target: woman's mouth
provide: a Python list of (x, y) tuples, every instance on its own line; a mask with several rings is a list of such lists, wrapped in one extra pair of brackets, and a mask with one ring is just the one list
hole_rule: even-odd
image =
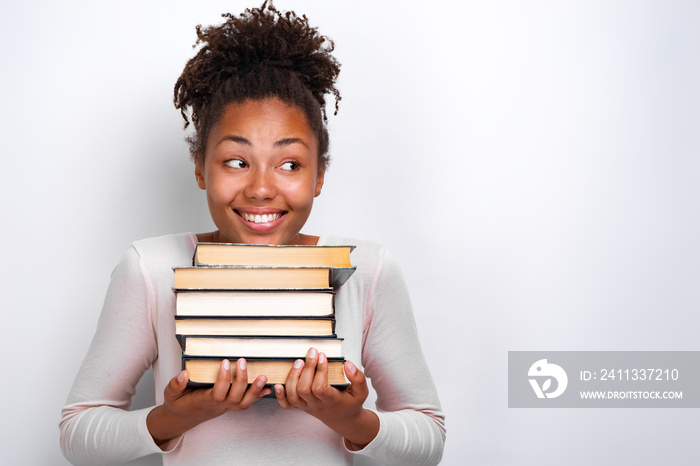
[(252, 214), (242, 213), (244, 214), (239, 213), (240, 216), (244, 218), (247, 222), (251, 222), (261, 224), (272, 222), (280, 218), (282, 214), (278, 213), (262, 214)]

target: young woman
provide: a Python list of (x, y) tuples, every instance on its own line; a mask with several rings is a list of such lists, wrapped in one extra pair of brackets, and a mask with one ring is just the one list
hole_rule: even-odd
[[(61, 445), (66, 457), (77, 464), (102, 464), (127, 461), (153, 452), (164, 452), (164, 464), (352, 464), (355, 453), (369, 456), (384, 464), (437, 464), (441, 458), (445, 434), (444, 416), (418, 341), (408, 293), (397, 265), (380, 244), (352, 239), (301, 234), (315, 199), (321, 192), (328, 158), (328, 134), (325, 124), (325, 95), (331, 93), (340, 100), (335, 84), (340, 66), (331, 54), (333, 44), (293, 13), (282, 14), (266, 2), (261, 8), (248, 10), (239, 17), (227, 15), (223, 25), (197, 29), (200, 50), (187, 64), (175, 87), (175, 105), (196, 130), (189, 140), (198, 186), (205, 191), (216, 232), (172, 235), (135, 242), (115, 269), (93, 342), (73, 386), (61, 422)], [(247, 386), (246, 360), (222, 361), (217, 381), (211, 389), (187, 390), (188, 373), (180, 370), (181, 349), (174, 336), (173, 267), (189, 265), (197, 241), (269, 244), (355, 244), (351, 259), (357, 270), (335, 296), (336, 333), (344, 339), (345, 373), (352, 386), (342, 392), (327, 384), (327, 357), (310, 347), (305, 360), (297, 360), (285, 383), (274, 387), (274, 398), (262, 397), (273, 392), (263, 375)], [(127, 411), (139, 379), (150, 366), (154, 371), (157, 407)], [(370, 378), (377, 393), (377, 411), (362, 407), (368, 393), (365, 376)]]

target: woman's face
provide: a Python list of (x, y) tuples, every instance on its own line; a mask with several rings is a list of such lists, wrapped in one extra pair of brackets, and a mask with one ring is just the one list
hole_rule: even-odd
[(303, 241), (299, 233), (311, 213), (314, 198), (320, 194), (324, 178), (324, 171), (319, 169), (317, 138), (311, 130), (301, 109), (286, 104), (275, 98), (228, 104), (218, 123), (210, 129), (203, 163), (197, 163), (195, 169), (196, 178), (200, 188), (206, 190), (208, 204), (211, 216), (218, 229), (221, 242), (261, 244), (298, 244)]

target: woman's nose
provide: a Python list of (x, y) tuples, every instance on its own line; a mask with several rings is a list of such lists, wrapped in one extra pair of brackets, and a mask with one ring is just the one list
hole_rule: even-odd
[(263, 169), (257, 169), (255, 170), (251, 170), (249, 178), (248, 178), (245, 190), (245, 195), (252, 199), (261, 200), (273, 198), (275, 194), (274, 175)]

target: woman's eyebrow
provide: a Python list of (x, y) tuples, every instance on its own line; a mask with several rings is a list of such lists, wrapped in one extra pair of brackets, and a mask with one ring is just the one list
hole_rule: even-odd
[[(218, 145), (226, 141), (232, 141), (241, 144), (249, 146), (253, 146), (252, 142), (245, 138), (241, 136), (233, 135), (226, 135), (220, 139), (217, 143)], [(303, 139), (294, 137), (290, 137), (288, 138), (284, 138), (277, 141), (274, 144), (275, 147), (283, 147), (288, 146), (292, 144), (299, 143), (307, 147), (308, 146)]]
[(227, 135), (223, 137), (217, 142), (217, 146), (218, 145), (225, 141), (231, 141), (249, 146), (252, 146), (252, 143), (247, 139), (241, 136), (233, 135)]
[(274, 145), (276, 147), (282, 147), (290, 145), (295, 143), (299, 143), (307, 147), (309, 146), (300, 138), (290, 137), (291, 138), (286, 138), (276, 141)]

